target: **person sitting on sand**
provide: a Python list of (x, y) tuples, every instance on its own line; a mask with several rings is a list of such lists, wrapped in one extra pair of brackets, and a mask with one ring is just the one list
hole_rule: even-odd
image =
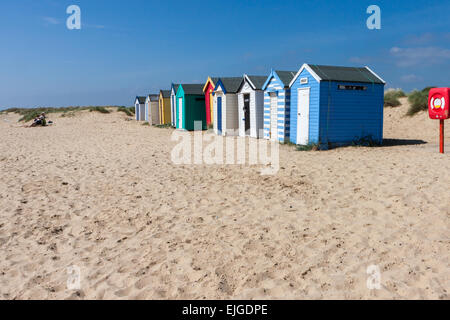
[(30, 126), (34, 127), (39, 125), (42, 126), (46, 126), (46, 122), (45, 113), (41, 113), (38, 117), (35, 118), (32, 125)]
[(40, 125), (41, 123), (40, 117), (39, 116), (37, 117), (33, 120), (33, 123), (29, 126), (34, 127)]

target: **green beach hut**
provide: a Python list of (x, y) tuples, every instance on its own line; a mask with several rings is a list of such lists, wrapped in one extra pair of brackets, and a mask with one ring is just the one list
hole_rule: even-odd
[(176, 128), (190, 131), (194, 131), (194, 122), (201, 121), (202, 125), (202, 130), (207, 130), (205, 103), (205, 97), (202, 84), (180, 84), (177, 91), (176, 98)]

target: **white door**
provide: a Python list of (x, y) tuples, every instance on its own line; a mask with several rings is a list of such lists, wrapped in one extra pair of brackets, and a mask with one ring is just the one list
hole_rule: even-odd
[(309, 136), (309, 118), (310, 96), (310, 88), (298, 89), (298, 95), (297, 118), (297, 144), (306, 145), (308, 144)]
[(278, 103), (276, 93), (270, 93), (270, 138), (273, 142), (278, 140)]
[(178, 106), (179, 112), (179, 127), (177, 128), (182, 129), (183, 127), (183, 99), (181, 98), (179, 98)]

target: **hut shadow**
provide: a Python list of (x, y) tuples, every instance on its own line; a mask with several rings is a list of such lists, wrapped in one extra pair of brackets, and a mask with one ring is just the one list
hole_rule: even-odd
[(383, 143), (378, 147), (386, 147), (403, 146), (422, 145), (427, 144), (428, 142), (418, 139), (383, 139)]
[(417, 139), (383, 139), (382, 144), (373, 143), (371, 140), (363, 141), (361, 143), (357, 142), (349, 143), (330, 143), (327, 145), (321, 145), (319, 149), (322, 150), (331, 150), (344, 147), (363, 147), (380, 148), (387, 147), (404, 146), (423, 145), (429, 143), (425, 141)]

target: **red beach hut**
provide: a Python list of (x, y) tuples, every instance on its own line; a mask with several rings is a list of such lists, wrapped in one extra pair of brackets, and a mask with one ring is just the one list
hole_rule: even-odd
[(213, 100), (212, 93), (214, 90), (217, 82), (219, 78), (214, 78), (208, 77), (208, 78), (204, 86), (203, 91), (205, 95), (206, 120), (208, 126), (212, 125), (214, 117), (213, 116)]

